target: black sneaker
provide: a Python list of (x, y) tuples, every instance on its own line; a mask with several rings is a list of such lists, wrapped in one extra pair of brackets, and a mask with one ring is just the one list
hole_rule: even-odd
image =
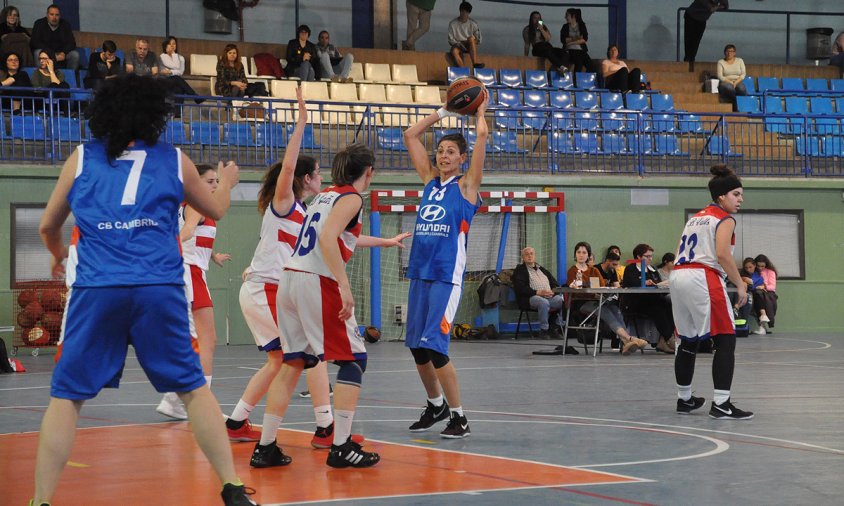
[(257, 468), (275, 467), (288, 465), (292, 462), (292, 458), (284, 454), (274, 440), (271, 444), (263, 446), (257, 442), (250, 461), (250, 466)]
[(704, 398), (700, 397), (691, 396), (689, 400), (685, 401), (681, 399), (677, 399), (677, 413), (682, 414), (688, 414), (695, 410), (696, 410), (703, 406), (706, 402)]
[(449, 421), (445, 429), (440, 433), (441, 437), (451, 439), (458, 439), (468, 437), (471, 433), (467, 418), (464, 416), (457, 415), (456, 413), (451, 413)]
[(753, 418), (754, 414), (751, 412), (741, 410), (732, 405), (729, 399), (721, 404), (712, 403), (709, 414), (710, 418), (721, 419), (748, 420)]
[(255, 493), (255, 489), (248, 488), (243, 485), (236, 485), (229, 483), (224, 485), (221, 495), (226, 506), (261, 506), (247, 496)]
[(425, 431), (432, 427), (437, 422), (448, 418), (450, 413), (448, 404), (444, 399), (443, 405), (438, 407), (433, 405), (430, 401), (427, 401), (427, 405), (419, 420), (410, 426), (408, 430), (415, 432), (420, 432)]
[(326, 461), (327, 465), (334, 468), (342, 468), (349, 467), (362, 468), (374, 466), (380, 461), (380, 455), (374, 452), (367, 452), (363, 451), (361, 445), (349, 438), (342, 446), (332, 445)]
[[(307, 390), (305, 391), (299, 392), (299, 396), (303, 398), (309, 398), (311, 397), (311, 393)], [(333, 388), (331, 384), (329, 386), (329, 397), (333, 397)]]

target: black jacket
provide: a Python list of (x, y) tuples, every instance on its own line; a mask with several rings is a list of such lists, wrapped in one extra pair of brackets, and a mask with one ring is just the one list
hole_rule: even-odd
[[(532, 296), (536, 295), (536, 291), (530, 287), (530, 277), (526, 265), (522, 262), (514, 269), (511, 281), (513, 289), (516, 295), (517, 303), (520, 308), (530, 308), (529, 301)], [(537, 264), (540, 270), (548, 279), (551, 289), (553, 289), (560, 286), (555, 277), (545, 268)]]
[(62, 52), (66, 54), (77, 48), (72, 28), (66, 20), (60, 19), (58, 28), (54, 31), (50, 28), (46, 17), (35, 21), (32, 30), (30, 43), (31, 49), (50, 49), (55, 53)]

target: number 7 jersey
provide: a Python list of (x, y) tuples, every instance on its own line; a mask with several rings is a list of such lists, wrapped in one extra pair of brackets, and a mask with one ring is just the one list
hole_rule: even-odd
[[(337, 281), (326, 265), (319, 243), (319, 238), (329, 214), (339, 199), (351, 195), (359, 195), (353, 186), (349, 185), (340, 187), (332, 186), (322, 191), (308, 204), (307, 213), (290, 260), (284, 269), (313, 273)], [(362, 219), (363, 207), (337, 239), (342, 261), (347, 264), (353, 253), (362, 228)]]
[[(690, 264), (701, 264), (717, 270), (725, 278), (726, 273), (718, 261), (716, 246), (716, 235), (717, 229), (726, 219), (735, 220), (730, 214), (715, 204), (710, 204), (688, 220), (683, 231), (678, 256), (675, 262), (675, 266)], [(731, 238), (731, 254), (735, 246), (735, 232)]]

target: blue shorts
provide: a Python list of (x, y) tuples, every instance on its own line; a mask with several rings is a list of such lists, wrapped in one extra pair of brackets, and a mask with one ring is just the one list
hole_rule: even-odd
[(69, 292), (63, 334), (62, 353), (52, 375), (51, 395), (56, 398), (82, 400), (94, 398), (102, 388), (118, 388), (129, 346), (133, 344), (139, 363), (158, 392), (189, 392), (206, 384), (198, 355), (192, 348), (188, 322), (188, 308), (183, 285), (152, 285), (148, 286), (93, 288), (74, 288)]
[(443, 282), (411, 279), (408, 300), (408, 313), (407, 334), (405, 343), (408, 348), (427, 348), (448, 356), (451, 327), (457, 311), (462, 291), (462, 286)]

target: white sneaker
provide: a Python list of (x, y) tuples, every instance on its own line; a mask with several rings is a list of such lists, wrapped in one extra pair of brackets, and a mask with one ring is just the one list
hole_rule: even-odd
[(753, 332), (754, 334), (759, 335), (766, 335), (766, 331), (764, 327), (760, 326), (757, 330)]
[(174, 419), (181, 420), (187, 420), (188, 416), (184, 405), (175, 393), (170, 392), (165, 394), (156, 409), (159, 413)]
[(770, 321), (770, 319), (766, 316), (768, 315), (761, 315), (759, 319), (760, 323), (769, 323)]

